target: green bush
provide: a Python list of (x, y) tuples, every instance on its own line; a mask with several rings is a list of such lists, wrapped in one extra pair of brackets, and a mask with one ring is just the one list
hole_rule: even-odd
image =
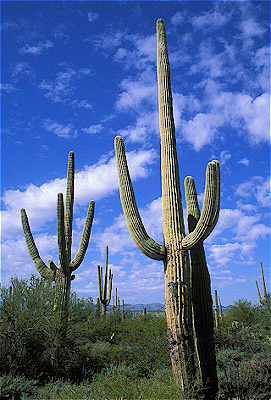
[(3, 400), (7, 399), (10, 400), (23, 400), (36, 391), (36, 387), (38, 382), (35, 380), (29, 380), (22, 376), (18, 376), (14, 377), (10, 375), (5, 375), (0, 378), (0, 399)]

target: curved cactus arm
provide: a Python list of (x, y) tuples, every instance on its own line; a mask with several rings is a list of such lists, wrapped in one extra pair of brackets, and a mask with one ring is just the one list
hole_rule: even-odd
[(150, 237), (148, 236), (141, 219), (137, 206), (133, 188), (126, 159), (125, 148), (123, 140), (119, 135), (115, 139), (116, 160), (118, 171), (120, 192), (120, 196), (127, 225), (132, 238), (141, 251), (150, 258), (157, 260), (164, 260), (166, 256), (166, 251), (164, 246), (159, 244)]
[(58, 231), (58, 240), (59, 262), (59, 266), (62, 272), (64, 272), (67, 276), (69, 272), (69, 267), (67, 259), (66, 242), (65, 235), (64, 214), (64, 202), (63, 195), (64, 194), (60, 193), (58, 194), (57, 209)]
[[(220, 169), (218, 161), (214, 160), (208, 164), (206, 172), (206, 182), (204, 196), (204, 201), (203, 206), (202, 213), (198, 222), (194, 230), (190, 233), (182, 240), (181, 244), (183, 250), (187, 250), (191, 249), (194, 245), (208, 237), (214, 228), (218, 219), (219, 214), (220, 202)], [(188, 187), (189, 180), (191, 180), (191, 177), (186, 177), (186, 184)]]
[(83, 232), (80, 244), (78, 251), (73, 259), (70, 263), (70, 267), (71, 271), (75, 270), (79, 267), (83, 260), (88, 246), (93, 221), (94, 213), (94, 205), (95, 205), (94, 201), (91, 201), (89, 205), (85, 223)]
[(21, 209), (21, 212), (22, 224), (25, 238), (29, 253), (38, 271), (43, 278), (48, 279), (54, 280), (55, 276), (55, 271), (52, 269), (47, 267), (43, 260), (42, 260), (40, 256), (33, 237), (31, 231), (27, 215), (25, 209)]
[(65, 221), (65, 231), (66, 241), (67, 255), (69, 260), (71, 260), (72, 235), (73, 208), (74, 204), (74, 154), (71, 150), (71, 152), (69, 152), (68, 161), (67, 179), (66, 198)]

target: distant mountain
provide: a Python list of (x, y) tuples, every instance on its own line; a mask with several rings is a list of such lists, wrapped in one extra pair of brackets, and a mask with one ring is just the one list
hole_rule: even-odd
[[(136, 304), (132, 304), (126, 303), (128, 304), (124, 304), (124, 306), (125, 310), (129, 310), (132, 312), (141, 312), (143, 311), (143, 307), (146, 307), (146, 311), (149, 312), (164, 312), (164, 304), (158, 303), (142, 304), (144, 303)], [(222, 311), (224, 312), (230, 308), (232, 306), (222, 306)], [(112, 308), (111, 304), (108, 308), (110, 311)]]

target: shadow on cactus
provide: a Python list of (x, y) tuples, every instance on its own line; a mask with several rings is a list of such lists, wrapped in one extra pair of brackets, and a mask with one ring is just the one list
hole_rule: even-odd
[[(123, 139), (119, 136), (115, 138), (116, 157), (119, 177), (120, 196), (129, 231), (133, 239), (142, 252), (150, 258), (164, 262), (165, 285), (165, 308), (167, 321), (170, 352), (173, 371), (177, 379), (183, 386), (185, 398), (195, 375), (195, 365), (194, 360), (195, 354), (192, 315), (192, 300), (196, 307), (196, 317), (201, 319), (194, 322), (196, 336), (197, 351), (201, 373), (203, 387), (209, 386), (205, 391), (206, 400), (216, 398), (217, 388), (217, 379), (213, 332), (213, 320), (209, 273), (207, 268), (203, 246), (203, 240), (207, 238), (214, 228), (218, 219), (220, 203), (220, 180), (219, 163), (215, 161), (210, 162), (207, 166), (203, 208), (201, 215), (197, 204), (197, 195), (193, 178), (186, 178), (185, 183), (187, 206), (188, 212), (195, 224), (189, 224), (189, 234), (185, 235), (180, 185), (180, 180), (176, 145), (169, 63), (165, 28), (163, 20), (159, 19), (157, 23), (157, 57), (158, 91), (161, 145), (162, 201), (164, 245), (157, 243), (147, 233), (141, 219), (137, 206), (127, 164)], [(208, 346), (204, 351), (203, 342), (197, 338), (205, 336), (209, 339)], [(192, 260), (192, 280), (188, 251), (189, 249)], [(206, 306), (200, 306), (206, 299)], [(194, 291), (191, 287), (191, 280), (194, 285)]]
[(40, 275), (47, 280), (55, 282), (55, 292), (56, 292), (54, 309), (59, 315), (59, 323), (60, 337), (65, 337), (67, 328), (69, 302), (71, 282), (75, 277), (72, 273), (80, 266), (84, 258), (89, 242), (94, 214), (94, 202), (90, 201), (89, 205), (83, 232), (79, 248), (73, 259), (71, 258), (72, 250), (72, 227), (74, 199), (74, 153), (70, 151), (68, 161), (66, 197), (66, 204), (64, 212), (64, 201), (62, 192), (58, 194), (57, 207), (58, 242), (59, 260), (57, 266), (52, 260), (48, 260), (48, 267), (41, 258), (33, 237), (25, 208), (21, 210), (22, 224), (25, 238), (29, 253)]

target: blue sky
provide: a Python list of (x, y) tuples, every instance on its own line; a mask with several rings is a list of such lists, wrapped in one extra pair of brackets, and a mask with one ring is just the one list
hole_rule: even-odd
[(174, 110), (181, 181), (188, 175), (194, 176), (201, 203), (203, 198), (206, 164), (214, 158), (221, 162), (221, 211), (217, 227), (204, 243), (213, 289), (217, 289), (224, 306), (242, 297), (257, 302), (255, 279), (260, 280), (259, 263), (263, 262), (268, 286), (270, 282), (270, 177), (270, 121), (269, 2), (190, 1), (168, 2), (113, 2), (97, 1), (64, 2), (4, 1), (2, 6), (2, 284), (8, 285), (11, 275), (27, 278), (36, 271), (25, 245), (20, 220), (20, 208), (26, 208), (39, 251), (44, 261), (52, 259), (57, 262), (56, 209), (57, 193), (64, 192), (68, 152), (74, 150), (76, 165), (74, 231), (73, 248), (75, 253), (79, 243), (89, 200), (95, 200), (96, 208), (90, 243), (84, 262), (77, 271), (72, 286), (79, 296), (98, 296), (97, 265), (105, 263), (105, 247), (109, 245), (109, 262), (114, 275), (113, 288), (118, 287), (120, 297), (127, 303), (163, 302), (163, 263), (146, 258), (134, 244), (128, 233), (120, 204), (113, 143), (115, 135), (121, 135), (125, 141), (134, 188), (143, 221), (150, 236), (162, 243), (161, 189), (157, 100), (155, 23), (158, 18), (163, 18), (166, 26), (171, 67)]

